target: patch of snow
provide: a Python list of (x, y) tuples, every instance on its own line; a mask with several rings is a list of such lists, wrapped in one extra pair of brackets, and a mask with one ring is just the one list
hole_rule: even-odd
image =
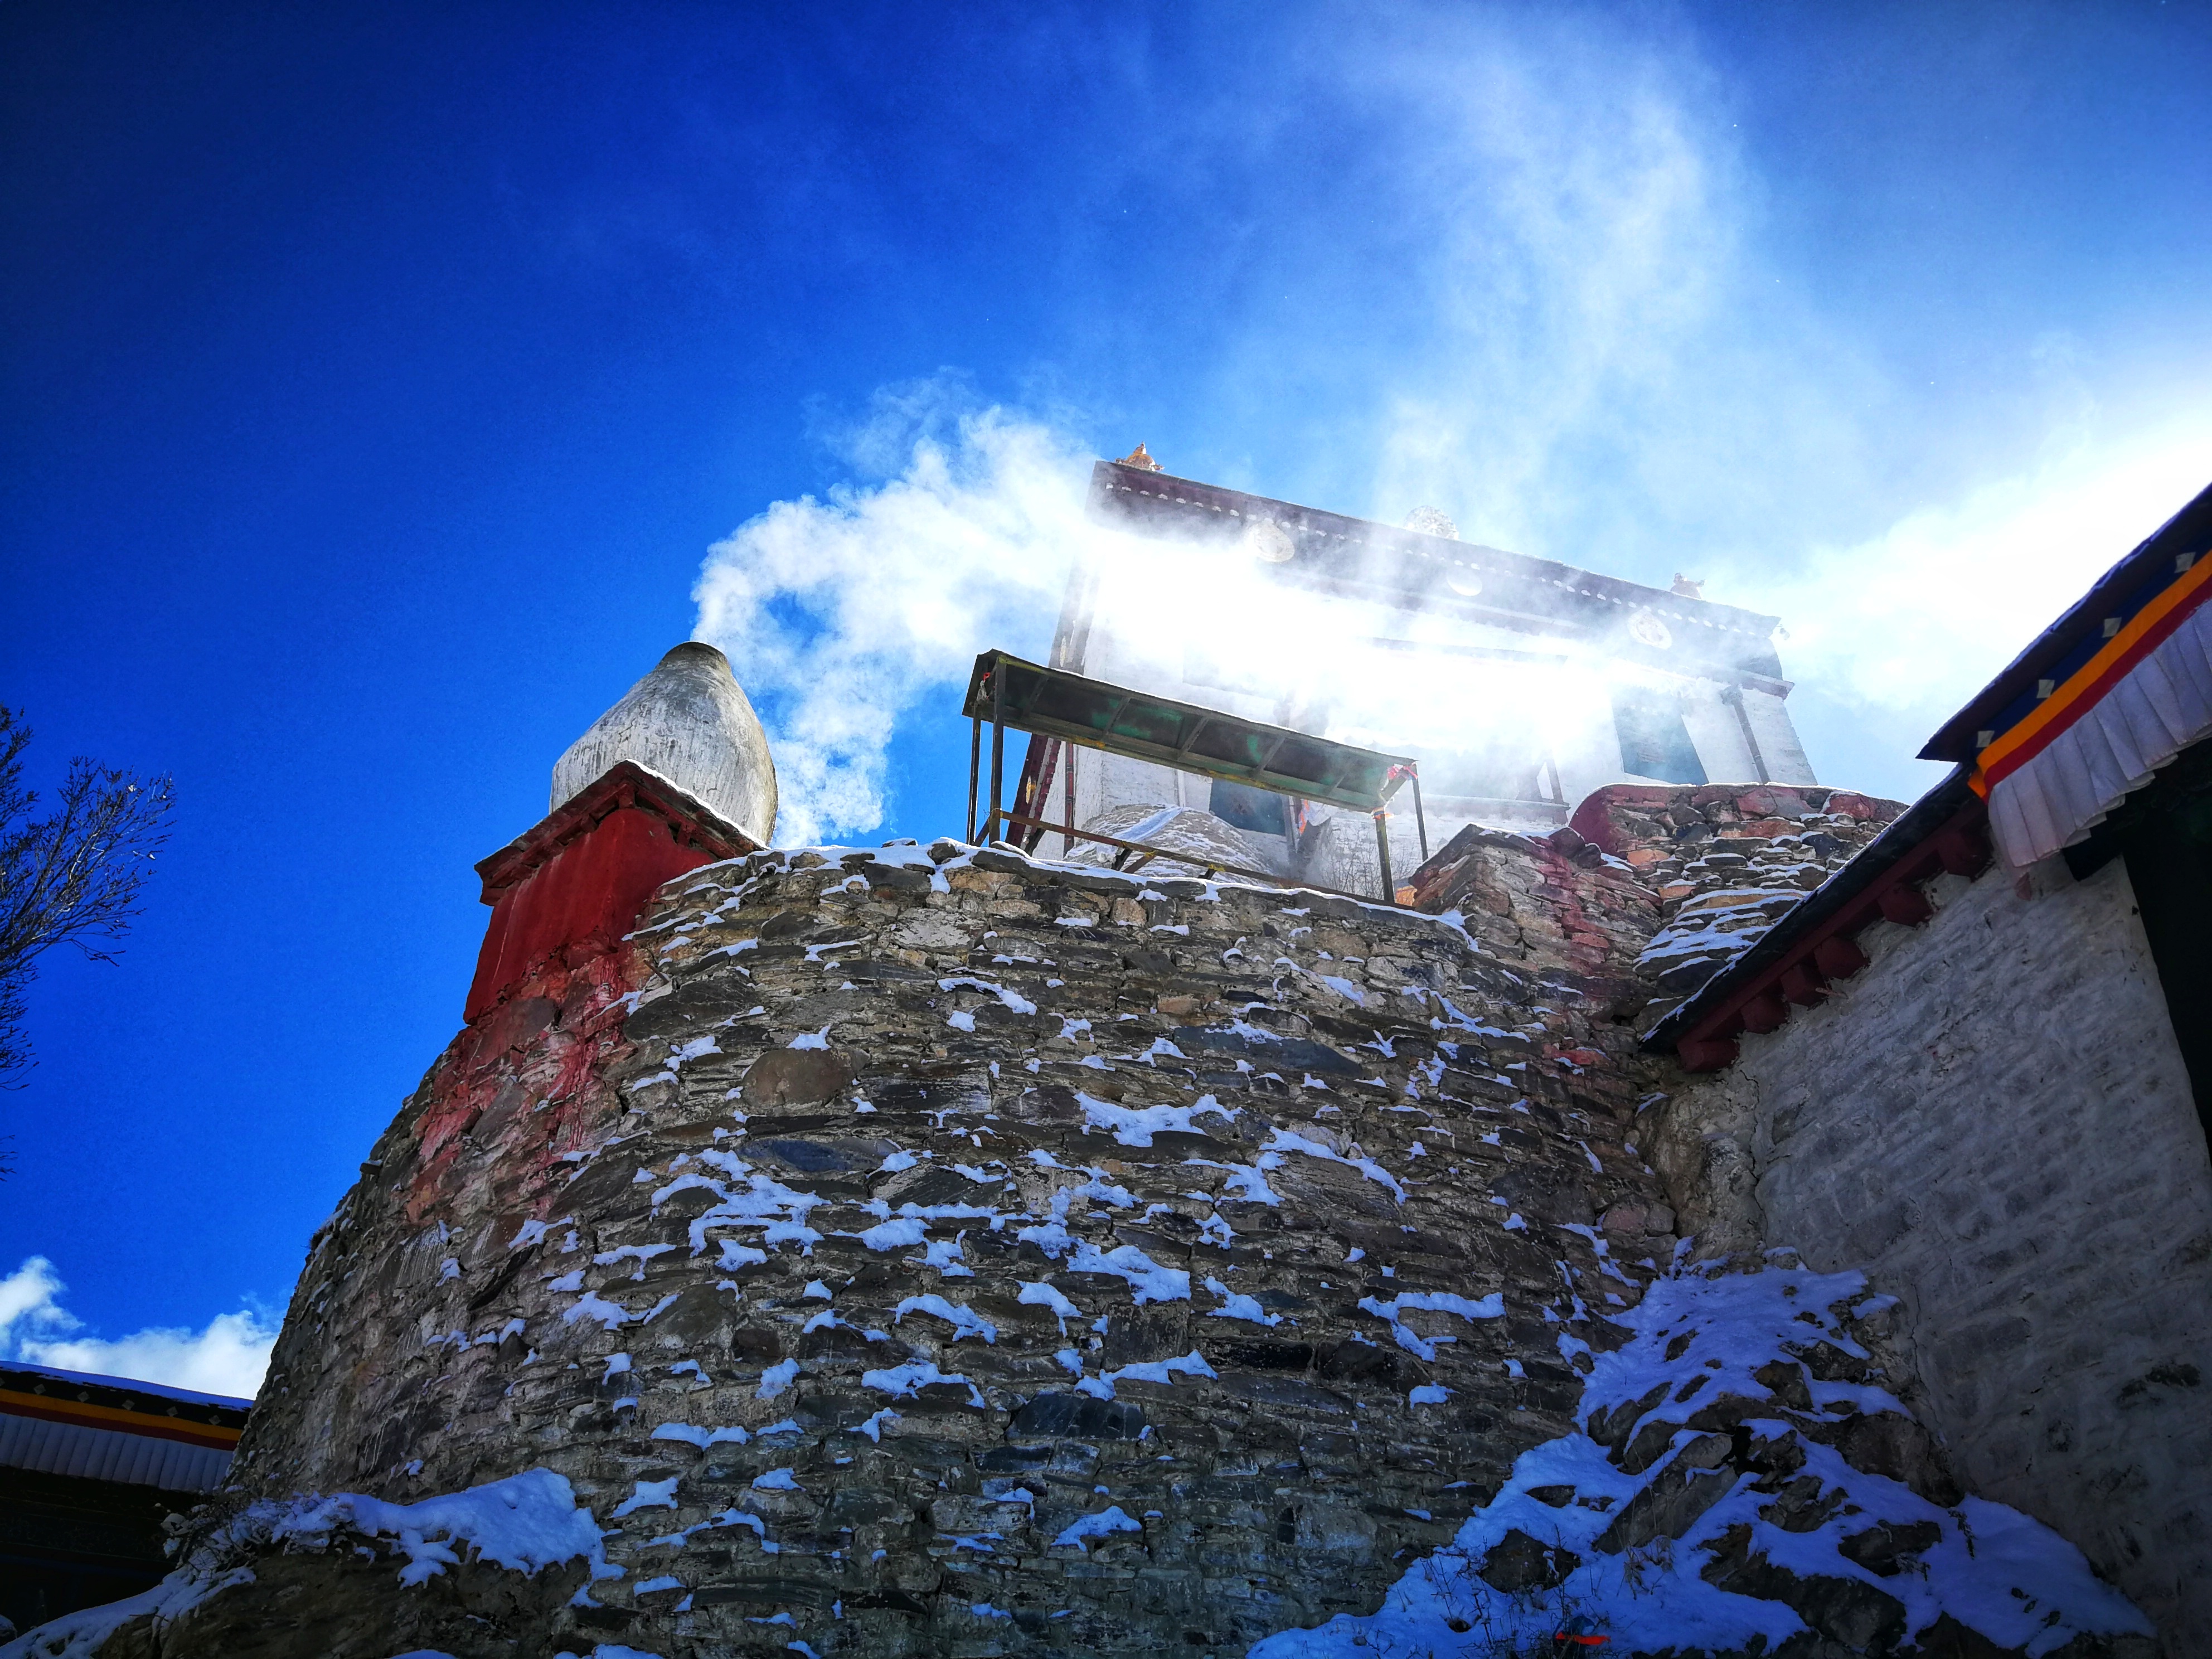
[(1009, 1012), (1020, 1015), (1034, 1015), (1037, 1011), (1036, 1005), (1008, 988), (983, 979), (966, 976), (942, 978), (939, 982), (940, 990), (950, 991), (958, 988), (968, 988), (984, 992), (996, 997)]
[(1360, 1298), (1359, 1308), (1389, 1322), (1399, 1346), (1425, 1361), (1435, 1360), (1437, 1346), (1457, 1340), (1449, 1336), (1424, 1338), (1403, 1324), (1403, 1314), (1413, 1311), (1449, 1312), (1466, 1320), (1503, 1318), (1504, 1311), (1502, 1292), (1494, 1292), (1475, 1300), (1447, 1291), (1401, 1292), (1386, 1303), (1370, 1296)]
[(881, 1223), (854, 1235), (871, 1250), (880, 1252), (910, 1247), (924, 1243), (927, 1234), (927, 1224), (919, 1217), (902, 1217)]
[(1279, 1205), (1281, 1200), (1268, 1184), (1261, 1169), (1257, 1166), (1218, 1163), (1206, 1159), (1194, 1158), (1184, 1159), (1185, 1164), (1224, 1170), (1227, 1176), (1224, 1188), (1224, 1195), (1243, 1201)]
[(1041, 1281), (1024, 1283), (1020, 1289), (1017, 1300), (1020, 1304), (1044, 1306), (1051, 1310), (1059, 1320), (1061, 1331), (1065, 1332), (1065, 1321), (1070, 1317), (1079, 1317), (1079, 1310), (1064, 1294), (1050, 1285)]
[(995, 1344), (996, 1326), (966, 1306), (949, 1302), (939, 1294), (905, 1297), (896, 1306), (893, 1324), (900, 1323), (908, 1313), (923, 1313), (939, 1318), (952, 1327), (955, 1342), (968, 1336), (980, 1336), (988, 1344)]
[(632, 1495), (616, 1506), (611, 1512), (612, 1518), (620, 1519), (641, 1510), (650, 1508), (667, 1508), (672, 1510), (677, 1507), (676, 1491), (678, 1482), (678, 1476), (658, 1481), (635, 1480)]
[(765, 1401), (777, 1398), (790, 1386), (799, 1373), (799, 1366), (796, 1359), (786, 1359), (763, 1370), (757, 1398)]
[[(1084, 1377), (1075, 1384), (1075, 1391), (1106, 1400), (1115, 1399), (1116, 1382), (1126, 1378), (1170, 1385), (1176, 1373), (1212, 1379), (1218, 1375), (1195, 1348), (1189, 1355), (1157, 1361), (1139, 1362), (1094, 1377)], [(1073, 1351), (1065, 1351), (1062, 1360), (1073, 1357)], [(1079, 1372), (1079, 1360), (1069, 1369)]]
[(1208, 1317), (1237, 1319), (1271, 1327), (1281, 1323), (1283, 1316), (1267, 1313), (1255, 1297), (1231, 1291), (1220, 1279), (1210, 1277), (1204, 1281), (1204, 1288), (1221, 1299), (1221, 1305), (1208, 1313)]
[(1103, 1510), (1078, 1518), (1053, 1540), (1054, 1547), (1079, 1546), (1088, 1549), (1087, 1540), (1125, 1532), (1142, 1533), (1142, 1523), (1129, 1516), (1117, 1505), (1110, 1505)]
[(614, 1330), (636, 1316), (618, 1304), (604, 1299), (593, 1292), (586, 1292), (562, 1313), (563, 1323), (572, 1323), (581, 1318), (592, 1318), (599, 1321), (605, 1329)]
[(980, 1407), (982, 1402), (980, 1395), (963, 1375), (942, 1373), (933, 1361), (910, 1362), (897, 1367), (864, 1371), (861, 1386), (896, 1397), (916, 1396), (922, 1387), (939, 1383), (960, 1384), (969, 1388), (973, 1403)]
[(1203, 1134), (1194, 1120), (1200, 1115), (1212, 1115), (1233, 1122), (1237, 1111), (1221, 1106), (1212, 1094), (1202, 1095), (1190, 1108), (1160, 1105), (1131, 1109), (1115, 1104), (1079, 1091), (1075, 1097), (1084, 1111), (1086, 1129), (1109, 1130), (1121, 1145), (1150, 1148), (1154, 1134), (1164, 1132)]
[(1405, 1191), (1400, 1182), (1370, 1158), (1347, 1157), (1322, 1144), (1292, 1131), (1277, 1127), (1271, 1129), (1271, 1139), (1257, 1162), (1262, 1170), (1282, 1167), (1284, 1152), (1296, 1152), (1358, 1169), (1364, 1176), (1387, 1188), (1401, 1204), (1405, 1199)]
[[(1701, 1576), (1711, 1550), (1732, 1527), (1748, 1529), (1751, 1554), (1801, 1578), (1844, 1578), (1867, 1586), (1904, 1604), (1906, 1644), (1946, 1613), (1996, 1646), (2044, 1656), (2086, 1633), (2151, 1633), (2151, 1626), (2064, 1539), (2018, 1512), (1972, 1497), (1948, 1510), (1921, 1498), (1900, 1482), (1852, 1468), (1835, 1449), (1798, 1436), (1802, 1477), (1849, 1494), (1810, 1529), (1791, 1532), (1764, 1516), (1774, 1498), (1756, 1489), (1759, 1474), (1724, 1465), (1705, 1478), (1731, 1484), (1666, 1550), (1599, 1551), (1595, 1541), (1652, 1482), (1674, 1468), (1670, 1455), (1630, 1476), (1583, 1432), (1571, 1433), (1522, 1454), (1504, 1488), (1462, 1525), (1450, 1545), (1413, 1563), (1371, 1616), (1341, 1615), (1315, 1629), (1282, 1632), (1255, 1645), (1249, 1659), (1330, 1659), (1351, 1650), (1460, 1653), (1470, 1619), (1494, 1642), (1522, 1652), (1550, 1638), (1564, 1605), (1591, 1618), (1614, 1652), (1744, 1650), (1756, 1637), (1770, 1650), (1802, 1636), (1806, 1626), (1782, 1602), (1725, 1591)], [(1822, 1340), (1857, 1354), (1834, 1310), (1864, 1290), (1861, 1276), (1771, 1267), (1753, 1274), (1682, 1272), (1653, 1284), (1641, 1304), (1616, 1318), (1633, 1334), (1622, 1348), (1596, 1356), (1581, 1403), (1585, 1419), (1656, 1391), (1660, 1400), (1639, 1421), (1678, 1422), (1720, 1393), (1768, 1397), (1752, 1372)], [(1490, 1552), (1515, 1530), (1572, 1552), (1581, 1564), (1543, 1597), (1501, 1594), (1480, 1577)], [(1936, 1539), (1910, 1571), (1879, 1577), (1842, 1553), (1843, 1540), (1875, 1525), (1926, 1528)], [(1814, 1387), (1864, 1411), (1902, 1409), (1880, 1390), (1814, 1382)], [(1713, 1376), (1686, 1404), (1672, 1397), (1686, 1376)], [(1753, 1419), (1744, 1425), (1755, 1436), (1787, 1433), (1788, 1423)], [(1564, 1486), (1575, 1493), (1565, 1505), (1533, 1497)], [(1686, 1335), (1689, 1343), (1668, 1360), (1667, 1348)]]

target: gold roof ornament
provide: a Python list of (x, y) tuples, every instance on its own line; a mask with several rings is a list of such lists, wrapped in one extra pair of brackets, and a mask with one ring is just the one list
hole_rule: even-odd
[(1459, 539), (1458, 527), (1450, 516), (1437, 507), (1425, 505), (1414, 507), (1405, 519), (1403, 527), (1417, 532), (1455, 540)]
[(1117, 465), (1133, 467), (1157, 473), (1163, 470), (1159, 463), (1148, 453), (1144, 443), (1140, 441), (1128, 456), (1121, 459)]
[(1704, 580), (1690, 580), (1679, 572), (1674, 575), (1670, 592), (1675, 596), (1693, 599), (1701, 599)]

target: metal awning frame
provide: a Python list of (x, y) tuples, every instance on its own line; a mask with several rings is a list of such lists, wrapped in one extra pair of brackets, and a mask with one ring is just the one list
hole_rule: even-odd
[[(1373, 817), (1384, 902), (1398, 903), (1387, 833), (1388, 802), (1405, 783), (1412, 786), (1420, 852), (1425, 862), (1429, 853), (1417, 763), (1412, 757), (1390, 756), (1160, 697), (1029, 662), (1001, 651), (985, 651), (976, 659), (963, 711), (972, 720), (967, 839), (972, 843), (990, 840), (1006, 825), (1062, 835), (1066, 850), (1079, 839), (1120, 848), (1114, 867), (1138, 867), (1157, 856), (1287, 887), (1366, 897), (1251, 868), (1207, 860), (1188, 851), (1079, 830), (1073, 824), (1071, 769), (1069, 823), (1055, 824), (1001, 806), (1006, 729), (1017, 731), (1291, 797), (1369, 811)], [(1291, 740), (1314, 744), (1376, 763), (1382, 780), (1372, 799), (1350, 793), (1336, 778), (1298, 780), (1330, 792), (1316, 794), (1273, 781), (1269, 768)], [(1037, 714), (1006, 699), (1007, 668), (1028, 671), (1044, 682), (1073, 685), (1114, 698), (1103, 730)], [(1114, 724), (1130, 704), (1140, 699), (1184, 716), (1176, 748), (1115, 738)], [(1266, 736), (1267, 746), (1249, 769), (1206, 763), (1192, 751), (1201, 732), (1217, 723)], [(988, 811), (978, 823), (982, 728), (988, 712), (992, 731)], [(1128, 866), (1131, 854), (1143, 854)]]

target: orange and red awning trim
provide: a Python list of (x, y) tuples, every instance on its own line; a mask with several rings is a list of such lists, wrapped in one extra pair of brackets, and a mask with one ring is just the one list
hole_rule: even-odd
[(2102, 647), (2022, 719), (1982, 749), (1968, 779), (1970, 787), (1986, 799), (1995, 786), (2041, 754), (2179, 629), (2212, 591), (2212, 560), (2192, 558), (2172, 582), (2147, 603)]
[(178, 1414), (103, 1405), (0, 1388), (0, 1413), (84, 1427), (175, 1441), (222, 1451), (235, 1450), (243, 1426), (196, 1419), (185, 1414), (191, 1407), (179, 1407)]

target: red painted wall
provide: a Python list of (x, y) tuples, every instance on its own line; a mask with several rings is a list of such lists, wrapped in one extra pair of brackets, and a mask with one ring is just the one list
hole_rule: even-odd
[(707, 852), (679, 844), (670, 821), (658, 813), (634, 805), (617, 808), (497, 898), (463, 1015), (471, 1024), (550, 959), (561, 955), (570, 966), (613, 946), (632, 929), (647, 899), (662, 883), (710, 861)]

